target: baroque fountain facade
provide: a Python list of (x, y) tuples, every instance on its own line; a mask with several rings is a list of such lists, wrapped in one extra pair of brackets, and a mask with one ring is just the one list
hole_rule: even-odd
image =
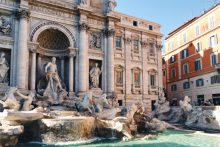
[[(0, 144), (4, 146), (9, 146), (14, 145), (18, 142), (26, 142), (35, 141), (45, 143), (63, 142), (93, 139), (97, 137), (117, 137), (126, 140), (137, 138), (136, 131), (141, 130), (162, 131), (167, 127), (173, 128), (173, 126), (159, 120), (167, 119), (170, 109), (163, 95), (162, 74), (161, 39), (163, 36), (160, 32), (161, 25), (156, 23), (113, 11), (117, 4), (116, 0), (64, 0), (60, 1), (50, 0), (22, 0), (19, 2), (15, 0), (5, 0), (0, 2), (0, 50), (1, 54), (0, 61), (0, 93), (1, 97), (0, 102)], [(154, 106), (156, 108), (155, 112), (151, 112)], [(159, 119), (151, 119), (151, 115)], [(151, 136), (145, 136), (147, 139)]]

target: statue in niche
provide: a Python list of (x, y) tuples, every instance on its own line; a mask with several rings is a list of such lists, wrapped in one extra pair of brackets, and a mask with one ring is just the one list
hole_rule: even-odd
[(114, 1), (116, 0), (108, 0), (108, 13), (113, 12), (115, 7), (117, 6), (117, 2)]
[(8, 63), (4, 56), (5, 56), (5, 54), (3, 51), (0, 55), (0, 83), (8, 83), (8, 79), (7, 79), (9, 67)]
[(87, 5), (87, 0), (80, 0), (80, 4)]
[[(48, 83), (47, 89), (50, 89), (50, 91), (56, 92), (58, 87), (59, 87), (62, 92), (63, 90), (63, 89), (60, 82), (60, 79), (57, 72), (56, 58), (54, 56), (52, 59), (52, 62), (47, 63), (45, 68), (45, 72), (47, 73), (46, 77), (48, 81), (49, 79), (49, 85)], [(48, 69), (49, 67), (49, 71)]]
[(11, 23), (7, 21), (4, 21), (6, 20), (1, 17), (0, 18), (0, 31), (4, 33), (6, 35), (10, 34), (11, 30)]
[[(67, 96), (68, 92), (62, 87), (65, 87), (65, 85), (61, 80), (58, 74), (57, 66), (56, 63), (56, 59), (55, 57), (52, 58), (52, 62), (49, 62), (44, 65), (44, 70), (46, 73), (46, 77), (42, 78), (38, 85), (38, 94), (37, 96), (38, 100), (45, 101), (45, 100), (49, 102), (53, 105), (54, 104), (61, 104), (63, 101)], [(44, 89), (45, 87), (46, 84), (46, 89)]]
[(98, 34), (90, 33), (90, 48), (101, 48), (101, 38), (100, 34)]
[(99, 88), (99, 77), (101, 74), (103, 70), (103, 66), (100, 71), (100, 68), (98, 67), (98, 63), (95, 64), (96, 67), (93, 67), (91, 71), (90, 70), (90, 74), (91, 86), (89, 87), (94, 88)]

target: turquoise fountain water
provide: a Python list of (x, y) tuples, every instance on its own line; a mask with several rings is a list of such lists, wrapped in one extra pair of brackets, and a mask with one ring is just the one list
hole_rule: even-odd
[(94, 142), (78, 144), (76, 145), (77, 142), (68, 143), (68, 144), (69, 145), (60, 143), (52, 145), (42, 145), (36, 143), (26, 144), (19, 144), (14, 147), (58, 147), (56, 146), (63, 147), (112, 147), (126, 147), (154, 147), (205, 147), (219, 147), (220, 145), (220, 138), (212, 137), (197, 135), (190, 133), (178, 131), (170, 130), (166, 131), (168, 132), (161, 133), (165, 135), (162, 135), (158, 136), (149, 140), (133, 140), (124, 142), (120, 140), (99, 139)]

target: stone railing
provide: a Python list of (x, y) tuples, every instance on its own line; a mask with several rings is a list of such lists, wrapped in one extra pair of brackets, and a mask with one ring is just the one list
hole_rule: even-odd
[(124, 95), (125, 91), (125, 84), (121, 83), (115, 83), (115, 91), (119, 91), (119, 93), (123, 93)]
[(139, 57), (140, 60), (141, 56), (141, 51), (134, 50), (133, 49), (131, 54), (133, 59), (134, 56)]
[(115, 46), (115, 50), (114, 48), (115, 55), (118, 54), (122, 56), (120, 57), (124, 57), (124, 48), (116, 47)]
[(148, 86), (149, 88), (149, 93), (152, 94), (153, 93), (158, 94), (158, 86), (154, 86), (150, 85)]
[(136, 93), (142, 94), (142, 85), (140, 85), (132, 84), (132, 93), (134, 94), (138, 94)]
[(217, 63), (215, 66), (215, 70), (219, 73), (220, 73), (220, 63)]

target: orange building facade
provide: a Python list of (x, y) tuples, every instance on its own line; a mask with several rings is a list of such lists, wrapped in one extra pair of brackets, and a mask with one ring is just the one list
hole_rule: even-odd
[(167, 98), (172, 105), (179, 105), (179, 100), (182, 100), (187, 94), (191, 99), (191, 103), (197, 105), (202, 105), (206, 101), (211, 101), (216, 105), (220, 104), (220, 74), (218, 74), (217, 69), (220, 62), (220, 2), (206, 12), (205, 12), (200, 16), (194, 18), (183, 25), (169, 34), (169, 37), (165, 38), (165, 51), (163, 55), (163, 83)]

